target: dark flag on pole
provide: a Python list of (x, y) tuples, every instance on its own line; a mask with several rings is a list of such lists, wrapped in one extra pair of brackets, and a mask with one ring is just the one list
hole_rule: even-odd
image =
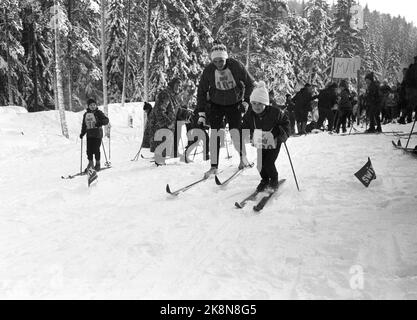
[(369, 187), (370, 184), (372, 180), (376, 179), (376, 174), (374, 169), (373, 168), (370, 158), (368, 156), (368, 161), (363, 168), (360, 169), (355, 175), (362, 183), (365, 187)]

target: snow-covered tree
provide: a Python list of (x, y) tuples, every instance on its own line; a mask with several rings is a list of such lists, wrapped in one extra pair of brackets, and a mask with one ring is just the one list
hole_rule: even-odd
[(338, 0), (336, 6), (336, 11), (334, 20), (333, 25), (333, 31), (334, 35), (335, 47), (332, 54), (336, 57), (353, 57), (358, 55), (361, 51), (363, 45), (361, 36), (359, 31), (355, 30), (350, 27), (350, 21), (352, 17), (350, 11), (351, 7), (355, 4), (355, 0)]
[(307, 32), (305, 41), (307, 50), (310, 53), (305, 57), (306, 61), (306, 64), (309, 68), (310, 83), (319, 87), (323, 88), (330, 78), (331, 64), (331, 55), (334, 45), (331, 28), (332, 24), (332, 19), (330, 15), (329, 6), (325, 0), (311, 0), (306, 3), (305, 14), (306, 18), (310, 26), (309, 31)]

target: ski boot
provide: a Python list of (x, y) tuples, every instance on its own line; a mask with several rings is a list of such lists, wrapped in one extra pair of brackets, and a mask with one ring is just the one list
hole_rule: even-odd
[(96, 159), (96, 165), (95, 163), (94, 170), (96, 171), (100, 171), (101, 170), (101, 166), (100, 161), (97, 161)]
[(216, 175), (218, 172), (218, 168), (216, 167), (211, 167), (209, 171), (208, 169), (208, 171), (204, 173), (204, 178), (207, 179), (212, 175)]
[(256, 190), (257, 192), (261, 192), (265, 191), (268, 186), (269, 182), (269, 180), (262, 179), (258, 186), (257, 186)]
[(271, 179), (269, 183), (269, 188), (273, 190), (271, 191), (275, 191), (278, 190), (279, 186), (278, 178), (274, 179)]
[(240, 170), (244, 169), (245, 168), (250, 166), (250, 164), (247, 158), (245, 157), (247, 156), (242, 156), (240, 160), (240, 162), (238, 168)]
[(87, 174), (89, 169), (94, 167), (94, 165), (93, 160), (89, 160), (89, 162), (87, 166), (84, 171), (84, 173), (85, 173)]

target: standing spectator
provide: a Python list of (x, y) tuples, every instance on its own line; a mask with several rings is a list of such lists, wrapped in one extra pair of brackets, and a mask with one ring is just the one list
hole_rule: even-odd
[(290, 94), (286, 94), (286, 98), (285, 107), (287, 111), (290, 123), (290, 134), (293, 135), (295, 134), (295, 104)]
[(412, 122), (412, 115), (413, 111), (417, 111), (417, 56), (415, 56), (414, 59), (414, 63), (410, 65), (405, 75), (405, 85), (407, 108), (407, 120), (408, 122)]
[(380, 93), (380, 108), (382, 115), (382, 124), (386, 124), (391, 121), (391, 111), (387, 103), (388, 96), (391, 90), (387, 80), (384, 80), (384, 81), (379, 90), (380, 90), (379, 95)]
[[(398, 123), (402, 124), (406, 124), (407, 110), (406, 89), (405, 77), (407, 73), (408, 69), (409, 68), (403, 68), (402, 73), (403, 71), (403, 79), (399, 87), (398, 88), (398, 102), (401, 115), (400, 119), (399, 119)], [(409, 119), (411, 120), (411, 116)]]
[(163, 141), (155, 140), (158, 130), (166, 129), (174, 133), (176, 122), (176, 113), (179, 107), (178, 101), (176, 100), (176, 96), (179, 91), (179, 88), (181, 84), (181, 79), (175, 78), (169, 82), (167, 87), (159, 92), (156, 97), (154, 107), (148, 120), (149, 126), (150, 151), (155, 153), (155, 162), (157, 166), (165, 164), (165, 158), (168, 156), (172, 156), (173, 152), (174, 141), (168, 141), (168, 147), (163, 150), (157, 150), (158, 146), (168, 139), (175, 138), (174, 136), (165, 135)]
[(337, 103), (337, 97), (336, 90), (337, 86), (335, 83), (331, 83), (324, 89), (319, 92), (318, 99), (318, 103), (319, 117), (316, 128), (320, 130), (323, 125), (323, 123), (327, 118), (328, 124), (328, 131), (332, 131), (332, 126), (334, 122), (334, 115), (332, 111), (333, 106)]
[(297, 123), (298, 135), (307, 134), (306, 129), (307, 122), (308, 118), (308, 113), (312, 110), (311, 105), (311, 101), (314, 99), (312, 93), (312, 88), (310, 84), (306, 83), (304, 87), (298, 92), (294, 98), (295, 106), (295, 116)]
[(380, 113), (379, 105), (380, 101), (379, 96), (379, 88), (377, 83), (375, 80), (373, 72), (366, 74), (365, 80), (367, 85), (366, 100), (366, 106), (368, 114), (369, 120), (369, 128), (366, 133), (382, 132), (381, 126)]
[(347, 130), (346, 129), (346, 123), (348, 119), (352, 112), (352, 107), (350, 93), (347, 82), (343, 80), (340, 84), (340, 92), (339, 113), (339, 120), (336, 126), (336, 133), (339, 133), (340, 129), (340, 126), (342, 126), (342, 130), (344, 134)]

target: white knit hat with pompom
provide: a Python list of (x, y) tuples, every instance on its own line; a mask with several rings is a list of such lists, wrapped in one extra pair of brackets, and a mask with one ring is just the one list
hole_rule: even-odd
[(269, 96), (268, 91), (266, 87), (266, 85), (264, 81), (260, 81), (255, 83), (255, 88), (254, 88), (250, 97), (250, 101), (253, 102), (257, 102), (261, 103), (265, 105), (269, 105), (270, 101), (269, 100)]

